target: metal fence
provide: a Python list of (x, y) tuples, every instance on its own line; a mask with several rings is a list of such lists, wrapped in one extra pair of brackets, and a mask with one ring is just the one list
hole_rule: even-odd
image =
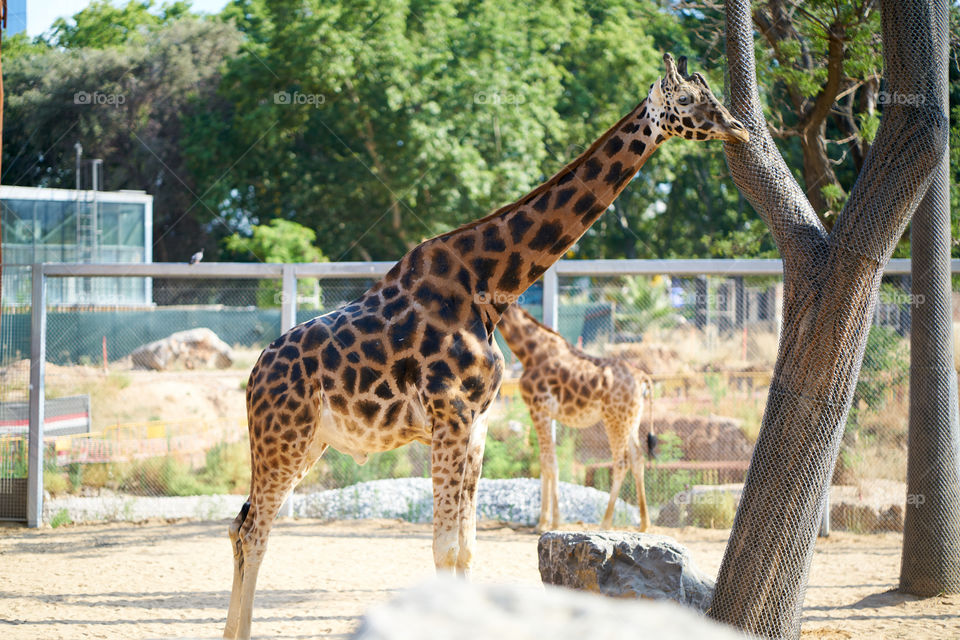
[[(131, 500), (141, 496), (245, 495), (250, 480), (243, 397), (247, 376), (261, 349), (284, 330), (355, 298), (391, 267), (390, 262), (280, 265), (247, 264), (37, 265), (33, 270), (32, 313), (25, 306), (4, 308), (0, 342), (0, 518), (25, 519), (33, 526), (44, 520), (43, 496)], [(535, 315), (591, 355), (628, 359), (649, 373), (655, 382), (653, 422), (660, 439), (660, 458), (649, 463), (646, 481), (654, 525), (729, 527), (761, 420), (777, 347), (782, 296), (781, 267), (777, 260), (625, 260), (621, 261), (560, 261), (520, 302)], [(833, 484), (832, 526), (864, 532), (902, 529), (905, 495), (910, 313), (909, 260), (889, 265)], [(516, 388), (519, 366), (502, 341), (509, 371), (491, 419), (484, 477), (536, 477), (539, 473), (538, 442)], [(429, 450), (421, 444), (372, 456), (365, 466), (330, 450), (298, 488), (298, 493), (338, 488), (366, 480), (429, 475)], [(54, 307), (45, 304), (45, 290), (60, 277), (152, 277), (153, 305)], [(608, 491), (610, 454), (602, 426), (576, 430), (557, 425), (560, 479)], [(44, 399), (89, 396), (88, 432), (51, 435)], [(30, 400), (29, 439), (13, 431), (13, 405)], [(191, 344), (162, 351), (163, 340), (180, 331), (193, 331)], [(635, 502), (633, 483), (626, 482), (620, 497)]]

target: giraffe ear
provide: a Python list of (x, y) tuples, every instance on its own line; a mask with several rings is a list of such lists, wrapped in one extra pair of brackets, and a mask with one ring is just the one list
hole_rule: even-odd
[(664, 99), (661, 88), (661, 79), (659, 76), (651, 87), (650, 91), (648, 95), (648, 99), (652, 106), (663, 107)]

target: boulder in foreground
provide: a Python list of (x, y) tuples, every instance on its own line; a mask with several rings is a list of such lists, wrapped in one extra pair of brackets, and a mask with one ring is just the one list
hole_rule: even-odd
[(473, 640), (533, 640), (544, 638), (555, 640), (582, 640), (586, 638), (655, 638), (659, 640), (744, 640), (742, 634), (672, 603), (643, 601), (632, 602), (618, 601), (563, 589), (513, 585), (479, 585), (448, 577), (439, 578), (402, 592), (389, 602), (372, 608), (365, 614), (352, 640), (448, 640), (462, 638)]
[(619, 532), (547, 532), (540, 537), (538, 548), (540, 574), (544, 583), (623, 598), (641, 598), (657, 600), (671, 600), (704, 612), (711, 604), (715, 582), (696, 568), (687, 549), (671, 538), (654, 534)]

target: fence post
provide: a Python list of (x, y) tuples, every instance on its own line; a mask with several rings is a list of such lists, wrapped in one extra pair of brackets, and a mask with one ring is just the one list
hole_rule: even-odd
[(42, 264), (32, 264), (31, 331), (31, 358), (29, 400), (27, 520), (27, 526), (38, 527), (42, 524), (43, 510), (44, 418), (44, 375), (46, 332), (46, 282)]
[[(543, 274), (543, 300), (542, 304), (543, 318), (543, 323), (547, 326), (555, 330), (559, 330), (559, 312), (558, 308), (559, 296), (559, 279), (556, 268), (556, 263)], [(555, 445), (557, 441), (556, 428), (556, 420), (551, 420), (551, 437)]]
[[(281, 334), (287, 332), (296, 325), (297, 307), (297, 279), (293, 264), (284, 264), (282, 270), (281, 315)], [(280, 509), (277, 517), (293, 517), (293, 493), (290, 494)]]
[(281, 333), (285, 333), (296, 325), (297, 301), (297, 277), (292, 264), (284, 264), (282, 270), (281, 314)]

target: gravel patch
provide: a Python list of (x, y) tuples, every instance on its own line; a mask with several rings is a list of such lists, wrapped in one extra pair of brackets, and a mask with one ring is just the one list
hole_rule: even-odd
[[(294, 508), (296, 515), (327, 520), (379, 518), (396, 518), (417, 523), (431, 522), (432, 518), (432, 484), (430, 478), (405, 478), (364, 482), (349, 487), (299, 496)], [(540, 515), (540, 479), (480, 479), (478, 495), (478, 514), (481, 519), (490, 519), (525, 525), (535, 525)], [(559, 486), (559, 503), (562, 520), (569, 522), (600, 523), (610, 495), (592, 488), (561, 482)], [(637, 508), (618, 499), (613, 522), (618, 526), (635, 525), (640, 521)]]
[[(430, 478), (404, 478), (369, 481), (343, 488), (312, 493), (294, 495), (294, 516), (326, 520), (384, 518), (423, 523), (432, 521), (432, 484)], [(73, 523), (111, 521), (140, 521), (155, 518), (214, 520), (235, 517), (247, 497), (236, 495), (222, 495), (179, 497), (148, 497), (121, 495), (105, 495), (96, 497), (76, 497), (48, 498), (44, 500), (44, 521), (49, 523), (59, 513), (61, 521), (66, 514)], [(535, 525), (540, 516), (540, 479), (481, 479), (479, 484), (478, 517), (526, 525)], [(599, 523), (606, 508), (608, 493), (587, 487), (561, 482), (559, 486), (559, 504), (563, 522)], [(614, 520), (617, 526), (632, 526), (639, 522), (638, 509), (618, 499)]]

